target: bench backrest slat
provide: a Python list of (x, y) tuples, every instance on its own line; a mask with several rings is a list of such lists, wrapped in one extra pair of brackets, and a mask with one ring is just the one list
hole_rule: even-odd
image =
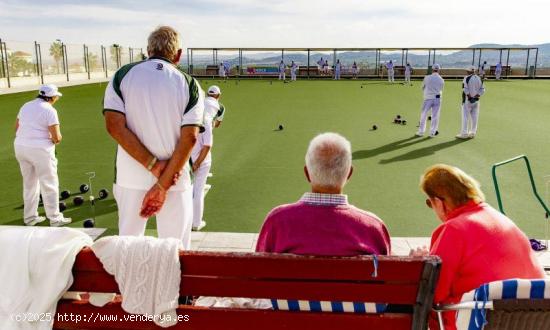
[[(378, 260), (377, 276), (373, 277), (374, 267), (373, 256), (365, 256), (349, 258), (315, 257), (269, 254), (193, 252), (188, 251), (179, 253), (182, 270), (182, 284), (180, 290), (180, 295), (203, 295), (258, 298), (347, 301), (404, 304), (414, 305), (417, 301), (418, 292), (427, 261), (433, 261), (433, 257), (423, 258), (407, 258), (380, 256)], [(106, 273), (100, 262), (90, 249), (84, 249), (77, 257), (73, 271), (75, 279), (71, 291), (118, 292), (118, 288), (113, 276)]]

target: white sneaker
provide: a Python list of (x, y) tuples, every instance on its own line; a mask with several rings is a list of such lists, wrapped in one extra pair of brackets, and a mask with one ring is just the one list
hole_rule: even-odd
[(469, 137), (469, 135), (465, 134), (460, 134), (456, 135), (456, 138), (463, 139), (468, 139)]
[(422, 133), (415, 133), (415, 136), (420, 137), (424, 136), (423, 135)]
[(46, 220), (46, 217), (40, 216), (38, 216), (33, 218), (29, 221), (25, 220), (25, 225), (28, 226), (33, 226)]
[(475, 133), (470, 133), (469, 132), (468, 137), (471, 139), (475, 138)]
[(205, 227), (206, 226), (206, 222), (203, 220), (201, 220), (200, 224), (198, 226), (194, 226), (192, 227), (192, 231), (199, 231)]
[(54, 221), (50, 220), (50, 226), (53, 227), (58, 227), (66, 225), (71, 223), (72, 221), (72, 219), (70, 218), (61, 218), (63, 219)]

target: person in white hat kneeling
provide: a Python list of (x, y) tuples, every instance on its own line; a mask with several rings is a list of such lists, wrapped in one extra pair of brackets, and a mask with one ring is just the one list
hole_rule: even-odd
[(39, 197), (41, 193), (46, 214), (51, 226), (62, 226), (71, 222), (71, 218), (65, 218), (59, 209), (59, 182), (57, 172), (57, 161), (55, 153), (55, 145), (60, 143), (62, 138), (57, 111), (52, 105), (62, 96), (55, 85), (42, 85), (36, 99), (24, 104), (20, 110), (16, 122), (16, 137), (14, 143), (15, 154), (18, 161), (23, 179), (24, 219), (25, 225), (32, 226), (47, 219), (38, 215)]

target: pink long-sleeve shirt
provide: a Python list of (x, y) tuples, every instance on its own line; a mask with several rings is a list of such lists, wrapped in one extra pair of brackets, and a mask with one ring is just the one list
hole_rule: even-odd
[(298, 202), (277, 207), (270, 212), (266, 218), (259, 235), (256, 252), (290, 253), (304, 255), (333, 256), (350, 256), (370, 254), (385, 255), (390, 255), (390, 238), (384, 223), (374, 214), (360, 209), (347, 203), (346, 195), (338, 195), (306, 193)]
[[(455, 303), (460, 301), (463, 294), (489, 282), (514, 278), (529, 279), (544, 278), (544, 272), (531, 248), (528, 238), (510, 219), (487, 204), (470, 201), (450, 212), (443, 223), (436, 228), (432, 235), (431, 242), (430, 254), (440, 256), (442, 263), (441, 271), (434, 298), (434, 303)], [(444, 317), (445, 329), (456, 329), (454, 312), (446, 312)], [(437, 329), (435, 320), (431, 320), (431, 328)]]

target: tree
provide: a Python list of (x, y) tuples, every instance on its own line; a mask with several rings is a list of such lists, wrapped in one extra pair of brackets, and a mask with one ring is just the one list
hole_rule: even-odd
[(10, 73), (11, 76), (29, 76), (31, 72), (35, 70), (34, 64), (28, 61), (24, 58), (18, 56), (14, 56), (9, 59), (8, 64), (8, 69)]
[(99, 64), (98, 65), (99, 60), (98, 55), (93, 53), (89, 53), (88, 56), (88, 58), (89, 70), (92, 71), (96, 68), (97, 68)]
[(53, 58), (56, 63), (56, 73), (59, 74), (60, 72), (60, 63), (63, 58), (63, 46), (61, 42), (62, 41), (57, 40), (56, 41), (52, 43), (49, 49), (50, 56), (54, 57)]

